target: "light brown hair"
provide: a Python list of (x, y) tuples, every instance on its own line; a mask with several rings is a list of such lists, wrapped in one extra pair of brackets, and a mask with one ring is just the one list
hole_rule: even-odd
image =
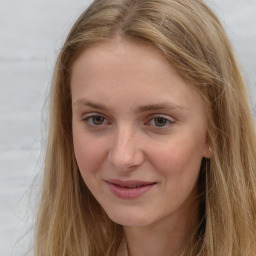
[(256, 252), (256, 146), (255, 125), (251, 114), (244, 84), (233, 51), (226, 34), (217, 17), (202, 0), (95, 0), (76, 22), (70, 32), (62, 48), (57, 60), (52, 83), (50, 105), (50, 123), (40, 207), (38, 213), (35, 243), (35, 256), (90, 256), (115, 255), (122, 235), (122, 227), (112, 222), (106, 215), (85, 185), (81, 176), (74, 157), (72, 136), (70, 79), (73, 63), (82, 52), (92, 45), (110, 40), (117, 36), (136, 42), (148, 43), (158, 49), (178, 72), (193, 85), (204, 99), (209, 140), (213, 153), (211, 160), (203, 159), (199, 180), (201, 201), (200, 210), (201, 221), (190, 242), (182, 255), (201, 256), (254, 256)]

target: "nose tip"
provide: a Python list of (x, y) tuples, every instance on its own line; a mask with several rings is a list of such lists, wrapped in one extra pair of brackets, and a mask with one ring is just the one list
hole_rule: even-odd
[(111, 151), (108, 156), (108, 159), (111, 165), (115, 167), (116, 170), (122, 171), (126, 171), (136, 167), (142, 164), (143, 160), (143, 157), (141, 152), (136, 152), (128, 154), (124, 154), (120, 152), (114, 153)]
[(140, 165), (144, 162), (144, 154), (141, 148), (137, 146), (137, 142), (135, 138), (130, 136), (125, 136), (124, 134), (119, 136), (119, 137), (115, 139), (110, 147), (108, 154), (108, 160), (109, 162), (116, 170), (121, 171), (128, 171)]

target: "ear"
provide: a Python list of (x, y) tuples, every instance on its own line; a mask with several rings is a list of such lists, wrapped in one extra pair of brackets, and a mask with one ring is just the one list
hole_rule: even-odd
[(212, 156), (213, 155), (213, 151), (211, 145), (208, 143), (206, 143), (203, 151), (203, 157), (210, 159)]

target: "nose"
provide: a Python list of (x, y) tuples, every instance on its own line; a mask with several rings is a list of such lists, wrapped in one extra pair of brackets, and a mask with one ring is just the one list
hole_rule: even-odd
[(118, 129), (114, 135), (113, 134), (112, 142), (109, 149), (108, 156), (108, 160), (111, 165), (115, 168), (115, 170), (123, 172), (132, 170), (136, 167), (140, 166), (144, 161), (144, 154), (141, 145), (139, 145), (139, 139), (137, 135), (136, 137), (136, 133), (133, 129), (126, 127), (123, 129)]

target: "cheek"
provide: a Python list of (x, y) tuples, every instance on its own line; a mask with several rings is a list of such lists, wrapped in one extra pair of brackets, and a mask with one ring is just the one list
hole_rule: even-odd
[(203, 154), (202, 156), (203, 148), (203, 143), (196, 140), (190, 139), (193, 137), (187, 137), (183, 136), (185, 137), (178, 138), (174, 140), (169, 143), (166, 142), (161, 145), (159, 145), (152, 150), (152, 156), (154, 156), (154, 162), (157, 168), (163, 175), (174, 176), (185, 174), (186, 175), (197, 175), (199, 171)]
[(100, 167), (104, 161), (106, 156), (104, 148), (104, 142), (98, 140), (94, 140), (93, 138), (89, 136), (85, 136), (84, 133), (74, 129), (73, 133), (73, 137), (74, 149), (76, 160), (83, 178), (84, 178), (89, 175), (94, 174), (100, 169)]

